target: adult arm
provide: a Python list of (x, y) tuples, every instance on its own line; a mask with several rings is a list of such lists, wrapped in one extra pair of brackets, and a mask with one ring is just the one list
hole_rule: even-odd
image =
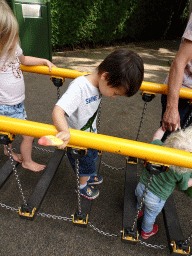
[(180, 127), (180, 118), (178, 109), (179, 95), (180, 89), (182, 85), (184, 73), (184, 70), (187, 64), (191, 59), (192, 61), (192, 41), (185, 39), (184, 38), (184, 42), (182, 44), (173, 61), (170, 69), (168, 83), (168, 90), (167, 103), (166, 110), (163, 116), (162, 123), (162, 128), (164, 132), (166, 130), (175, 131), (176, 128)]

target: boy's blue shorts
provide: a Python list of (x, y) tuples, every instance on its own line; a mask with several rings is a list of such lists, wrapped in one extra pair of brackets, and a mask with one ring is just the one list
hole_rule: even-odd
[[(88, 150), (87, 154), (83, 157), (79, 159), (79, 175), (80, 177), (87, 176), (95, 175), (97, 172), (95, 165), (95, 161), (97, 160), (98, 156), (98, 151), (94, 149), (88, 149)], [(71, 164), (74, 171), (75, 171), (75, 159), (73, 159), (71, 155), (68, 152), (68, 158)]]
[(14, 118), (26, 120), (27, 117), (26, 112), (24, 107), (24, 103), (23, 102), (15, 105), (6, 105), (0, 104), (0, 115), (9, 117)]

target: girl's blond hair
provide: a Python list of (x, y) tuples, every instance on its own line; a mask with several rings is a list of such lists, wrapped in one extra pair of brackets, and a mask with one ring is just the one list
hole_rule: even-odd
[[(7, 52), (7, 56), (5, 62), (9, 61), (7, 60), (9, 59), (13, 59), (15, 56), (15, 54), (17, 43), (19, 43), (19, 26), (17, 21), (12, 11), (8, 5), (4, 0), (0, 0), (0, 58), (6, 54)], [(10, 49), (14, 41), (15, 39), (15, 43), (12, 49)]]
[[(187, 151), (192, 152), (192, 126), (189, 127), (184, 130), (180, 130), (172, 133), (172, 134), (168, 136), (166, 140), (163, 144), (163, 146), (172, 148)], [(187, 172), (192, 172), (192, 169), (171, 165), (170, 168), (177, 172), (181, 174)]]

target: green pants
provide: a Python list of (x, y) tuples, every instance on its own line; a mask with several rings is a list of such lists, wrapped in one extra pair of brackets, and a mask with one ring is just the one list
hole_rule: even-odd
[(192, 187), (189, 187), (185, 192), (192, 198)]

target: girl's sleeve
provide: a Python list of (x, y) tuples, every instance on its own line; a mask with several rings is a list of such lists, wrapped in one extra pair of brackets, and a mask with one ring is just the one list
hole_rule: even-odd
[(20, 46), (18, 45), (20, 44), (17, 44), (17, 48), (16, 51), (18, 55), (19, 56), (23, 54), (23, 52)]

